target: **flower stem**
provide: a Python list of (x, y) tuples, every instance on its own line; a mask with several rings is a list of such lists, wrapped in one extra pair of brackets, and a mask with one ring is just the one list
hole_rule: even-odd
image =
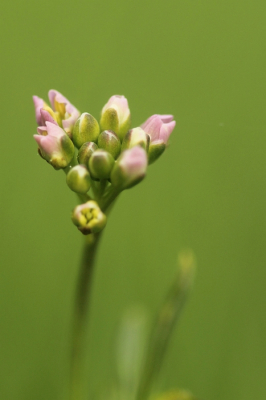
[[(98, 232), (100, 233), (87, 235), (83, 253), (77, 287), (73, 320), (72, 346), (71, 353), (70, 378), (70, 400), (84, 400), (84, 361), (87, 317), (94, 265), (100, 238), (102, 232)], [(114, 201), (120, 192), (114, 188), (110, 188), (99, 200), (100, 205), (107, 214), (109, 212)], [(102, 186), (102, 190), (104, 190), (106, 186), (106, 181)]]
[(84, 366), (85, 343), (86, 333), (87, 315), (91, 290), (92, 277), (97, 249), (101, 235), (101, 233), (86, 236), (86, 241), (83, 252), (78, 280), (73, 320), (72, 345), (71, 353), (70, 378), (70, 400), (82, 400), (84, 397), (83, 378)]
[(110, 207), (116, 198), (117, 198), (121, 191), (112, 187), (111, 186), (105, 196), (103, 196), (99, 202), (100, 207), (103, 212), (108, 212), (109, 207)]

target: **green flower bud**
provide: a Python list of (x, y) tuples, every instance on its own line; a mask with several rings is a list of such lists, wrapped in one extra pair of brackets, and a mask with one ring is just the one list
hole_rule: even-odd
[(76, 147), (79, 148), (86, 142), (96, 142), (98, 138), (100, 131), (99, 125), (97, 121), (91, 114), (87, 113), (83, 113), (78, 119), (75, 124), (73, 129), (72, 138), (73, 141)]
[(82, 165), (78, 165), (69, 170), (66, 179), (67, 184), (72, 191), (83, 194), (87, 192), (90, 188), (90, 176), (88, 171), (85, 166)]
[(101, 132), (98, 138), (98, 147), (107, 151), (116, 159), (120, 153), (121, 149), (121, 145), (120, 141), (118, 137), (113, 131), (109, 130), (104, 130), (106, 131)]
[(151, 142), (149, 148), (148, 154), (148, 158), (149, 164), (153, 163), (155, 161), (161, 156), (164, 151), (166, 147), (165, 143), (161, 140), (156, 140), (158, 141)]
[(101, 210), (96, 202), (91, 200), (87, 202), (76, 207), (73, 212), (72, 217), (73, 222), (84, 235), (87, 235), (91, 233), (97, 233), (101, 231), (105, 227), (107, 219), (105, 215)]
[(119, 131), (119, 120), (117, 111), (113, 108), (108, 108), (103, 112), (101, 117), (100, 122), (101, 129), (108, 129), (117, 132)]
[(94, 151), (98, 149), (98, 146), (93, 142), (85, 142), (80, 148), (78, 152), (77, 158), (80, 165), (81, 164), (88, 165), (88, 162), (90, 157)]
[(112, 170), (115, 162), (113, 157), (111, 154), (104, 150), (100, 149), (97, 149), (91, 156), (89, 160), (88, 166), (92, 178), (96, 180), (109, 179)]
[(129, 149), (138, 145), (144, 149), (144, 150), (148, 151), (150, 140), (150, 136), (146, 134), (142, 128), (138, 127), (127, 132), (122, 143), (122, 151)]

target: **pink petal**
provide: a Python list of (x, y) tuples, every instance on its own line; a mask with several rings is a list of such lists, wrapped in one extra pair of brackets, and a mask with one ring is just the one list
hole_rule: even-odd
[(38, 131), (39, 135), (46, 136), (47, 134), (47, 127), (45, 126), (39, 126), (37, 129), (37, 133)]
[(147, 119), (141, 126), (142, 129), (145, 130), (146, 126), (150, 125), (149, 124), (152, 120), (153, 119), (158, 115), (153, 115)]
[(70, 105), (66, 107), (66, 111), (70, 114), (71, 114), (70, 117), (62, 121), (63, 128), (67, 131), (65, 132), (70, 132), (76, 121), (79, 118), (80, 114), (80, 113), (74, 106)]
[(159, 116), (161, 119), (163, 123), (167, 123), (173, 121), (173, 117), (174, 119), (173, 115), (159, 115)]
[(58, 103), (62, 103), (65, 104), (66, 113), (70, 115), (68, 118), (62, 120), (62, 123), (63, 127), (68, 133), (71, 132), (72, 128), (79, 117), (80, 113), (77, 109), (77, 108), (72, 105), (66, 97), (65, 97), (59, 92), (55, 90), (50, 90), (48, 94), (50, 102), (52, 106), (53, 110), (55, 110), (55, 99)]
[(128, 109), (128, 102), (126, 98), (124, 96), (120, 95), (113, 95), (108, 101), (106, 105), (108, 107), (106, 108), (111, 108), (115, 105), (117, 105), (120, 109), (121, 107), (121, 111), (124, 112)]
[(62, 128), (55, 124), (47, 121), (46, 124), (48, 135), (58, 139), (62, 138), (66, 134)]
[(48, 93), (49, 100), (54, 111), (55, 111), (55, 107), (54, 104), (55, 100), (59, 103), (61, 103), (68, 104), (69, 102), (61, 93), (55, 90), (50, 90)]
[(34, 138), (38, 145), (40, 146), (41, 142), (41, 140), (42, 136), (40, 135), (34, 134), (36, 135), (33, 135)]
[(43, 154), (49, 157), (53, 156), (51, 155), (53, 154), (60, 151), (60, 144), (56, 138), (52, 136), (46, 135), (48, 136), (34, 135), (34, 138)]
[(120, 162), (122, 167), (124, 168), (128, 175), (130, 175), (131, 179), (133, 179), (138, 176), (145, 173), (147, 166), (147, 156), (146, 151), (142, 148), (138, 146), (137, 146), (125, 151), (124, 152), (122, 158)]
[(160, 131), (161, 128), (163, 123), (162, 122), (160, 116), (155, 114), (156, 115), (151, 116), (147, 121), (142, 124), (141, 128), (151, 137), (151, 141), (157, 140), (159, 139)]
[(168, 141), (169, 137), (173, 130), (176, 124), (176, 121), (172, 121), (170, 122), (162, 125), (162, 126), (160, 130), (160, 139), (164, 141), (165, 145)]
[(42, 120), (41, 111), (40, 113), (41, 108), (43, 108), (45, 103), (44, 100), (37, 96), (33, 96), (33, 100), (35, 109), (36, 120), (38, 125), (42, 125)]
[(129, 109), (128, 102), (125, 96), (119, 95), (113, 95), (111, 97), (103, 108), (102, 113), (103, 113), (109, 108), (113, 108), (117, 111), (120, 123), (122, 123), (128, 119), (130, 115), (130, 111)]
[(58, 125), (56, 121), (55, 121), (47, 110), (43, 109), (40, 110), (40, 111), (42, 119), (43, 124), (45, 124), (46, 121), (50, 122), (56, 125)]

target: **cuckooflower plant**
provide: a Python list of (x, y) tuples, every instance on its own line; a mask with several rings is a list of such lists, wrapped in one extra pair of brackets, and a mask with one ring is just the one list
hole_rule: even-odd
[[(106, 225), (111, 207), (116, 199), (123, 191), (131, 188), (141, 182), (146, 176), (148, 165), (156, 161), (165, 150), (170, 136), (176, 124), (172, 115), (162, 115), (156, 114), (147, 119), (143, 124), (137, 127), (131, 127), (131, 116), (127, 99), (123, 96), (115, 95), (110, 98), (103, 108), (99, 120), (87, 112), (80, 113), (76, 107), (72, 105), (68, 99), (56, 90), (50, 90), (48, 94), (50, 105), (38, 96), (33, 96), (37, 126), (37, 132), (34, 136), (40, 156), (45, 160), (56, 170), (62, 170), (66, 175), (66, 183), (71, 190), (77, 194), (77, 203), (72, 212), (72, 221), (77, 228), (85, 237), (85, 243), (76, 295), (74, 312), (71, 361), (70, 400), (84, 400), (82, 379), (84, 346), (84, 337), (93, 267), (95, 262), (95, 257), (102, 232)], [(157, 326), (158, 330), (152, 339), (146, 362), (146, 366), (139, 383), (139, 387), (135, 394), (137, 400), (148, 399), (152, 378), (160, 366), (166, 335), (172, 326), (181, 306), (185, 294), (190, 285), (191, 277), (191, 270), (186, 267), (181, 271), (180, 278), (171, 293), (166, 306), (171, 308), (171, 313), (159, 315)], [(175, 397), (179, 399), (191, 399), (182, 395)], [(166, 395), (163, 399), (173, 398)]]

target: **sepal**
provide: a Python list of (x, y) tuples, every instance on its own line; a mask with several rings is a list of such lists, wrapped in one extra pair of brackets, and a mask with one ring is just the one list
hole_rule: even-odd
[(166, 146), (163, 140), (158, 140), (151, 143), (150, 144), (148, 154), (148, 158), (149, 164), (151, 164), (157, 160), (163, 153), (165, 150)]
[(115, 159), (119, 156), (121, 149), (121, 144), (119, 139), (117, 135), (111, 130), (106, 130), (100, 133), (98, 140), (98, 144), (99, 148), (103, 149), (110, 153), (114, 158)]
[(111, 130), (118, 133), (119, 131), (119, 119), (117, 110), (113, 108), (109, 108), (102, 112), (102, 113), (100, 121), (101, 130)]
[(97, 141), (100, 131), (99, 125), (97, 121), (91, 114), (87, 113), (83, 113), (78, 119), (75, 123), (72, 134), (72, 139), (76, 147), (79, 148), (85, 143), (88, 142), (97, 142)]
[(66, 180), (67, 184), (71, 190), (77, 193), (83, 194), (87, 193), (90, 188), (91, 183), (90, 182), (90, 176), (88, 171), (86, 167), (82, 165), (77, 165), (70, 169), (70, 170), (67, 175)]
[(100, 149), (97, 149), (91, 156), (88, 163), (89, 171), (93, 180), (105, 180), (110, 178), (110, 175), (115, 163), (113, 156), (108, 152), (104, 150)]
[(131, 129), (127, 132), (123, 140), (122, 145), (122, 151), (128, 149), (132, 148), (138, 145), (139, 146), (143, 148), (144, 150), (148, 151), (150, 139), (149, 135), (147, 135), (143, 129), (139, 127)]
[(80, 148), (78, 152), (77, 159), (79, 164), (82, 164), (87, 166), (88, 164), (89, 159), (93, 153), (95, 151), (99, 148), (98, 147), (94, 142), (85, 142)]

